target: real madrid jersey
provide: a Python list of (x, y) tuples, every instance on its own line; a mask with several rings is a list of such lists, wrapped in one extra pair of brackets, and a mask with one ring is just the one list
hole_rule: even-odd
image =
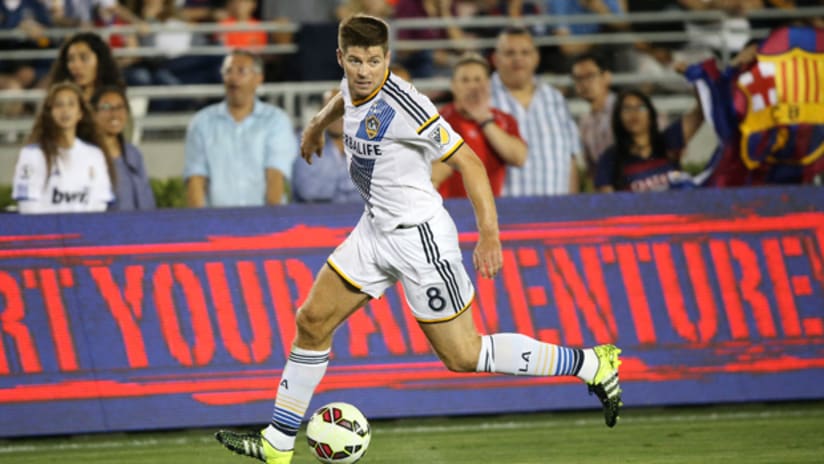
[(431, 219), (442, 205), (442, 199), (431, 183), (431, 163), (436, 160), (445, 161), (459, 149), (464, 141), (446, 121), (441, 118), (432, 102), (407, 82), (388, 72), (383, 82), (371, 95), (361, 100), (352, 101), (345, 77), (342, 81), (341, 89), (345, 104), (344, 125), (344, 144), (351, 178), (366, 203), (366, 212), (379, 229), (389, 231), (399, 226), (419, 224)]
[(97, 147), (76, 139), (74, 145), (68, 149), (61, 149), (51, 169), (51, 175), (47, 175), (47, 167), (46, 158), (38, 145), (28, 145), (23, 148), (18, 159), (13, 180), (13, 198), (17, 201), (21, 213), (55, 213), (104, 211), (108, 203), (113, 201), (112, 185), (108, 172), (104, 153)]

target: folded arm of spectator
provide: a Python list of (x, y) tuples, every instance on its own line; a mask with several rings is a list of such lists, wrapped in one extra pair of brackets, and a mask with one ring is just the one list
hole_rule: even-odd
[(265, 172), (266, 182), (266, 196), (265, 203), (268, 205), (278, 205), (282, 204), (282, 199), (285, 189), (285, 178), (283, 174), (280, 170), (272, 168), (267, 168)]

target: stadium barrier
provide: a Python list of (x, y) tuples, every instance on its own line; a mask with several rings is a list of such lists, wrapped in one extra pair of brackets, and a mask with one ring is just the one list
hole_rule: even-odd
[[(0, 437), (265, 423), (269, 418), (274, 392), (293, 334), (295, 312), (327, 256), (349, 232), (361, 211), (358, 205), (309, 205), (272, 208), (190, 210), (77, 215), (3, 216), (0, 229)], [(822, 398), (824, 364), (824, 192), (816, 187), (792, 187), (498, 200), (505, 267), (496, 280), (476, 279), (475, 321), (483, 332), (517, 331), (551, 342), (574, 346), (615, 342), (624, 349), (621, 375), (627, 407)], [(331, 364), (311, 407), (335, 400), (354, 403), (372, 418), (596, 408), (598, 403), (576, 379), (454, 374), (442, 367), (409, 313), (401, 288), (395, 287), (352, 316), (336, 335)], [(469, 262), (477, 236), (469, 203), (453, 200), (446, 205), (457, 221), (465, 262)], [(554, 363), (535, 354), (524, 356), (524, 363)]]

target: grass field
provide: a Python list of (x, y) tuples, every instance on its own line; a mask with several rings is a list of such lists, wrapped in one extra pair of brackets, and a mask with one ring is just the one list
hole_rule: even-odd
[[(596, 411), (585, 412), (383, 421), (374, 421), (372, 444), (362, 463), (660, 463), (715, 463), (780, 464), (824, 462), (824, 402), (805, 403), (626, 410), (615, 429), (607, 429)], [(215, 431), (205, 429), (154, 433), (113, 434), (54, 438), (0, 440), (0, 464), (41, 463), (123, 463), (157, 463), (240, 464), (257, 462), (225, 451), (210, 435)], [(301, 432), (294, 464), (314, 463)]]

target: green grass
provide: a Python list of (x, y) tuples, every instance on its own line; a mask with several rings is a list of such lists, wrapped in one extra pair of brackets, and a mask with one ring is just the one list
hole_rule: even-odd
[[(616, 429), (607, 429), (598, 413), (587, 412), (382, 421), (374, 421), (372, 444), (362, 463), (654, 463), (658, 464), (729, 463), (767, 464), (820, 463), (824, 454), (824, 402), (811, 403), (626, 410)], [(42, 463), (199, 463), (252, 464), (256, 461), (230, 454), (211, 438), (212, 430), (187, 430), (158, 433), (113, 434), (71, 437), (0, 440), (0, 461), (4, 464)], [(314, 463), (301, 433), (294, 464)]]

